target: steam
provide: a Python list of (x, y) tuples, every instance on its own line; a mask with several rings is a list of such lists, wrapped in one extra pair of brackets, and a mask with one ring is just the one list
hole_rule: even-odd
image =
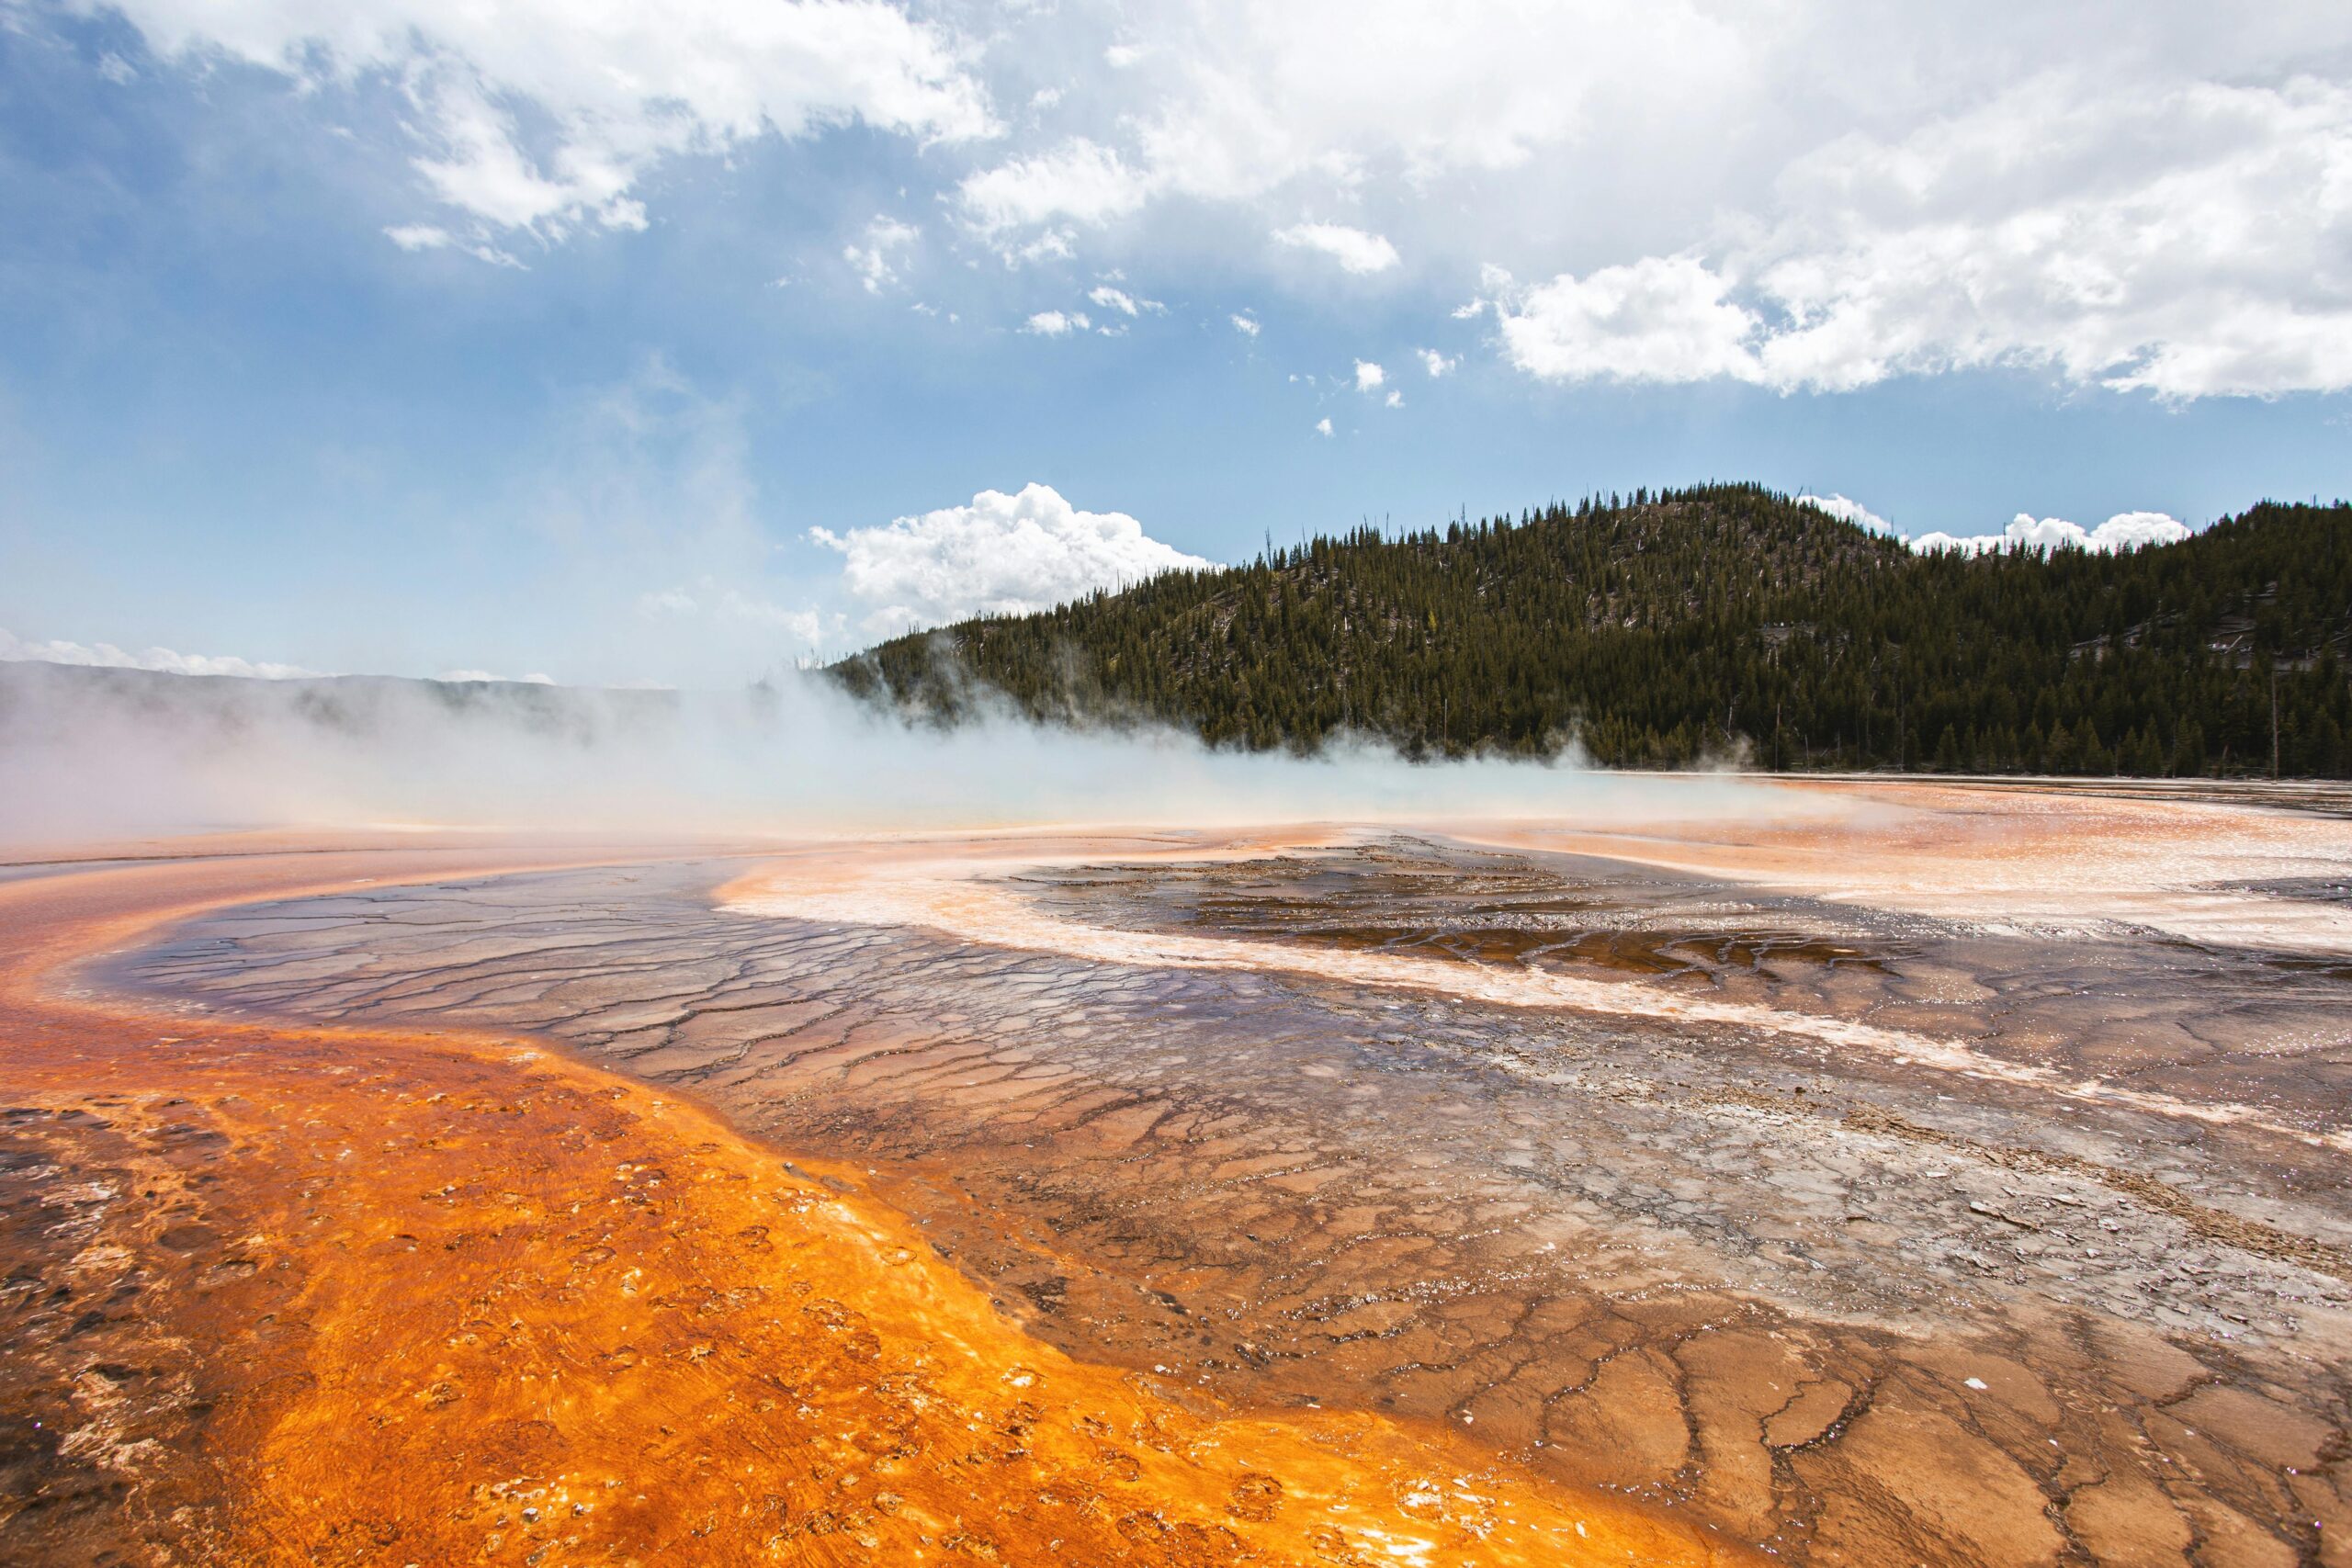
[(986, 710), (951, 731), (906, 725), (806, 674), (737, 693), (677, 693), (363, 678), (272, 682), (23, 662), (0, 665), (0, 844), (22, 845), (208, 829), (411, 824), (588, 830), (664, 837), (716, 833), (804, 836), (1059, 822), (1217, 826), (1317, 820), (1386, 821), (1467, 818), (1687, 818), (1795, 808), (1784, 794), (1727, 779), (1693, 777), (1678, 787), (1592, 771), (1572, 748), (1550, 760), (1415, 764), (1368, 740), (1337, 745), (1312, 758), (1215, 750), (1167, 728), (1065, 729)]

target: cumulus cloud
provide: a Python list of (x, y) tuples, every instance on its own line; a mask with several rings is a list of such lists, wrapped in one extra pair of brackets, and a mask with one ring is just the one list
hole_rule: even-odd
[(1084, 312), (1050, 310), (1034, 313), (1028, 318), (1022, 330), (1028, 334), (1057, 337), (1088, 330), (1091, 325), (1091, 320)]
[(1458, 356), (1450, 357), (1436, 350), (1424, 348), (1416, 351), (1429, 376), (1433, 378), (1442, 378), (1458, 367), (1460, 361)]
[(1275, 231), (1273, 238), (1283, 246), (1308, 250), (1329, 256), (1347, 273), (1361, 276), (1374, 274), (1398, 266), (1400, 258), (1394, 245), (1385, 237), (1348, 226), (1327, 223), (1303, 223)]
[(1358, 359), (1354, 365), (1354, 384), (1358, 391), (1368, 392), (1378, 389), (1384, 385), (1386, 378), (1384, 367), (1376, 363)]
[[(1949, 551), (1968, 555), (2018, 550), (2043, 552), (2061, 547), (2107, 553), (2177, 541), (2190, 536), (2190, 528), (2164, 513), (2137, 511), (2117, 513), (2089, 531), (2061, 517), (2040, 518), (2020, 512), (2001, 534), (1960, 536), (1938, 530), (1906, 541), (1917, 553)], [(1804, 494), (1794, 497), (1795, 502), (1883, 536), (1900, 537), (1894, 525), (1861, 503), (1841, 494)]]
[(1727, 282), (1692, 256), (1674, 256), (1598, 269), (1580, 279), (1566, 274), (1496, 303), (1505, 351), (1514, 366), (1544, 379), (1565, 381), (1594, 380), (1686, 382), (1720, 378), (1756, 381), (1761, 373), (1749, 341), (1758, 329), (1758, 318), (1727, 298)]
[(1862, 504), (1841, 494), (1822, 495), (1804, 493), (1794, 498), (1798, 504), (1810, 507), (1839, 520), (1857, 525), (1872, 534), (1888, 536), (1895, 536), (1896, 531), (1892, 524)]
[(2190, 529), (2166, 513), (2143, 511), (2117, 513), (2089, 531), (2070, 521), (2054, 517), (2039, 519), (2020, 512), (2000, 535), (1957, 536), (1942, 532), (1928, 533), (1910, 542), (1912, 549), (1922, 553), (1950, 551), (1966, 555), (2018, 550), (2044, 552), (2064, 547), (2108, 553), (2176, 542), (2189, 536)]
[(2007, 364), (2050, 368), (2067, 379), (2180, 398), (2352, 387), (2352, 86), (2304, 78), (2272, 86), (2188, 84), (2151, 96), (2079, 99), (2071, 85), (2042, 78), (1892, 141), (1850, 137), (1796, 162), (1783, 176), (1781, 209), (1734, 263), (1755, 278), (1754, 294), (1781, 321), (1759, 348), (1766, 380), (1780, 386), (1845, 389), (1895, 376)]
[(1138, 210), (1152, 193), (1154, 181), (1128, 166), (1114, 151), (1082, 137), (1046, 152), (977, 172), (962, 181), (958, 192), (962, 208), (977, 226), (989, 233), (1062, 218), (1095, 227)]
[(953, 36), (881, 0), (780, 0), (751, 6), (733, 0), (686, 0), (663, 7), (583, 8), (549, 0), (481, 6), (459, 0), (358, 0), (327, 8), (280, 6), (270, 0), (121, 0), (119, 8), (158, 54), (197, 63), (229, 59), (279, 73), (307, 88), (382, 81), (407, 96), (415, 169), (440, 201), (492, 230), (528, 230), (550, 240), (591, 223), (624, 230), (644, 227), (646, 211), (630, 191), (655, 164), (682, 152), (726, 150), (768, 133), (795, 137), (854, 120), (888, 131), (946, 142), (983, 137), (997, 130), (986, 92)]
[(235, 676), (266, 679), (316, 678), (321, 672), (290, 664), (252, 660), (235, 656), (185, 654), (157, 646), (135, 652), (107, 642), (88, 644), (64, 640), (32, 641), (22, 638), (0, 626), (0, 660), (134, 669), (192, 675)]
[(896, 632), (910, 626), (944, 624), (979, 614), (1016, 614), (1047, 608), (1100, 588), (1113, 589), (1173, 570), (1211, 564), (1148, 536), (1136, 519), (1125, 513), (1080, 511), (1049, 486), (1034, 482), (1015, 495), (984, 490), (968, 503), (840, 533), (820, 527), (809, 531), (812, 540), (844, 556), (843, 587), (872, 610), (864, 623), (870, 633)]
[(1229, 318), (1231, 324), (1236, 331), (1250, 338), (1257, 338), (1261, 331), (1261, 323), (1251, 316), (1244, 313), (1234, 313)]
[(2041, 78), (1891, 141), (1850, 134), (1794, 161), (1779, 175), (1773, 209), (1744, 217), (1704, 252), (1650, 256), (1520, 290), (1506, 285), (1493, 297), (1508, 359), (1542, 380), (1740, 381), (1788, 391), (1849, 391), (1899, 376), (2011, 366), (2170, 400), (2352, 388), (2352, 87), (2302, 78), (2277, 87), (2193, 84), (2151, 99), (2077, 98), (2070, 85)]
[(1332, 436), (1334, 433), (1332, 423), (1329, 418), (1326, 417), (1318, 420), (1314, 427), (1317, 434), (1327, 438)]

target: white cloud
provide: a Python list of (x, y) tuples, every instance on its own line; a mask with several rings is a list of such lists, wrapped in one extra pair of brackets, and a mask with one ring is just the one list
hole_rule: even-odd
[(2189, 536), (2190, 529), (2167, 514), (2149, 511), (2117, 513), (2090, 531), (2060, 517), (2037, 519), (2020, 512), (2000, 535), (1957, 536), (1942, 532), (1929, 533), (1911, 541), (1911, 548), (1921, 553), (1950, 551), (1968, 555), (2015, 550), (2047, 551), (2058, 548), (2076, 548), (2103, 554), (2177, 541)]
[(2174, 543), (2189, 536), (2190, 531), (2186, 525), (2165, 513), (2147, 510), (2113, 514), (2091, 532), (2087, 547), (2096, 550), (2113, 550), (2140, 547), (2147, 545)]
[(400, 249), (413, 254), (451, 248), (457, 249), (488, 264), (526, 270), (519, 260), (496, 246), (479, 240), (462, 240), (439, 226), (427, 224), (387, 226), (383, 231)]
[(1684, 382), (1715, 378), (1759, 380), (1762, 373), (1749, 343), (1759, 326), (1752, 313), (1726, 299), (1727, 282), (1693, 257), (1676, 256), (1600, 269), (1581, 279), (1565, 274), (1496, 305), (1507, 356), (1518, 367), (1544, 379)]
[(1148, 536), (1137, 520), (1124, 513), (1080, 512), (1049, 486), (1033, 483), (1015, 495), (984, 490), (968, 503), (839, 534), (818, 527), (809, 537), (844, 555), (843, 585), (854, 597), (873, 608), (865, 624), (872, 633), (896, 632), (910, 625), (939, 625), (983, 613), (1016, 614), (1052, 606), (1100, 588), (1117, 588), (1170, 570), (1210, 564)]
[(1782, 178), (1782, 209), (1738, 259), (1760, 299), (1786, 319), (1761, 346), (1767, 377), (1774, 385), (1842, 389), (1900, 375), (2014, 364), (2172, 399), (2352, 387), (2352, 86), (2301, 77), (2273, 87), (2191, 84), (2154, 95), (2081, 97), (2075, 85), (2043, 77), (1893, 141), (1849, 137), (1792, 164)]
[(1129, 317), (1136, 317), (1142, 313), (1163, 313), (1166, 308), (1160, 301), (1136, 297), (1107, 283), (1091, 289), (1087, 297), (1090, 301), (1104, 309), (1114, 310)]
[[(1959, 536), (1941, 531), (1926, 534), (1906, 542), (1916, 553), (1951, 551), (1968, 555), (2021, 549), (2043, 552), (2064, 547), (2105, 553), (2188, 538), (2191, 530), (2166, 513), (2143, 511), (2118, 513), (2090, 531), (2062, 518), (2038, 518), (2020, 513), (2001, 534)], [(1883, 536), (1900, 537), (1893, 523), (1843, 494), (1804, 494), (1793, 498), (1799, 503)]]
[(1062, 219), (1095, 227), (1136, 211), (1150, 195), (1152, 181), (1126, 165), (1115, 152), (1080, 137), (1041, 154), (1015, 160), (972, 175), (961, 182), (958, 197), (967, 213), (982, 231), (992, 232)]
[(0, 661), (31, 661), (89, 667), (126, 668), (179, 674), (277, 679), (317, 678), (322, 672), (286, 663), (250, 660), (241, 657), (187, 654), (155, 646), (135, 652), (109, 643), (83, 644), (65, 640), (28, 641), (0, 627)]
[(2041, 77), (1891, 142), (1850, 134), (1793, 162), (1778, 176), (1774, 211), (1740, 220), (1702, 254), (1653, 255), (1519, 291), (1505, 284), (1494, 299), (1508, 358), (1540, 379), (1751, 382), (1781, 390), (1847, 391), (1895, 377), (2011, 365), (2173, 400), (2352, 388), (2352, 87), (2303, 79), (2273, 88), (2193, 84), (2151, 99), (2077, 98), (2070, 85)]
[(1385, 401), (1385, 406), (1391, 409), (1402, 408), (1404, 400), (1400, 390), (1392, 389), (1386, 395)]
[(1057, 337), (1088, 330), (1093, 324), (1084, 312), (1050, 310), (1031, 314), (1022, 330), (1028, 334)]
[(1248, 314), (1235, 313), (1228, 318), (1235, 330), (1246, 336), (1255, 338), (1261, 334), (1261, 327), (1259, 321)]
[(1377, 363), (1361, 360), (1354, 363), (1354, 384), (1357, 390), (1368, 392), (1382, 387), (1386, 378), (1384, 367)]
[(540, 0), (486, 6), (461, 0), (359, 0), (323, 8), (258, 0), (122, 0), (119, 7), (159, 54), (198, 62), (222, 57), (273, 70), (311, 87), (380, 80), (409, 98), (417, 171), (443, 201), (492, 229), (526, 229), (552, 240), (592, 221), (622, 230), (644, 226), (644, 209), (628, 194), (654, 165), (679, 153), (725, 151), (771, 132), (792, 138), (851, 121), (935, 141), (978, 139), (997, 130), (985, 91), (949, 33), (880, 0), (684, 0), (663, 7), (588, 6)]
[(1434, 349), (1419, 349), (1415, 352), (1422, 362), (1429, 376), (1433, 378), (1443, 377), (1457, 368), (1460, 363), (1459, 356), (1450, 357)]
[(1804, 493), (1794, 498), (1798, 504), (1810, 507), (1839, 520), (1852, 524), (1872, 534), (1892, 536), (1897, 532), (1892, 524), (1862, 504), (1841, 494), (1822, 495)]
[(1327, 223), (1303, 223), (1275, 231), (1273, 238), (1282, 245), (1313, 251), (1332, 257), (1345, 272), (1359, 276), (1375, 274), (1399, 265), (1399, 254), (1386, 238), (1348, 226)]
[(859, 276), (866, 292), (877, 294), (899, 279), (895, 254), (911, 245), (922, 234), (919, 228), (879, 214), (866, 226), (865, 245), (851, 244), (844, 247), (842, 256)]
[(999, 252), (1008, 269), (1047, 260), (1068, 260), (1075, 256), (1076, 235), (1069, 229), (1047, 229), (1023, 243), (999, 245)]
[(435, 679), (443, 682), (460, 683), (490, 682), (496, 683), (522, 683), (551, 685), (556, 683), (552, 676), (544, 672), (531, 672), (516, 677), (507, 677), (485, 670), (472, 669), (454, 669), (440, 672)]
[[(1496, 309), (1504, 355), (1546, 380), (1743, 381), (1781, 391), (1846, 390), (1894, 378), (1999, 367), (2171, 400), (2352, 388), (2352, 8), (2291, 0), (2216, 25), (2211, 0), (1984, 1), (1967, 10), (1797, 0), (1758, 9), (1673, 0), (1632, 8), (1610, 0), (1464, 0), (1441, 8), (1415, 0), (1174, 0), (1147, 7), (901, 7), (886, 0), (684, 0), (664, 8), (370, 0), (325, 8), (269, 0), (123, 0), (122, 10), (168, 62), (253, 62), (314, 89), (356, 84), (401, 95), (416, 174), (447, 210), (393, 231), (394, 242), (518, 265), (517, 228), (538, 239), (647, 224), (645, 176), (666, 161), (854, 122), (922, 142), (940, 197), (1009, 265), (1073, 259), (1097, 230), (1162, 222), (1127, 253), (1225, 265), (1306, 250), (1362, 276), (1413, 269), (1453, 287), (1490, 258), (1540, 281), (1527, 288), (1483, 281), (1461, 319)], [(1000, 123), (982, 77), (997, 72), (1008, 104), (1052, 102), (1051, 129), (1025, 110)], [(1268, 265), (1278, 287), (1317, 289), (1310, 268)]]
[[(2244, 26), (2216, 27), (2210, 4), (2166, 0), (2129, 7), (1985, 0), (1966, 15), (1915, 7), (1895, 17), (1860, 0), (1796, 0), (1761, 10), (1676, 0), (1634, 8), (1592, 0), (1468, 0), (1438, 9), (1408, 0), (1171, 0), (1106, 23), (1136, 58), (1061, 154), (1015, 148), (967, 186), (1084, 152), (1096, 182), (1029, 179), (1035, 199), (995, 209), (1007, 220), (1084, 212), (1091, 223), (1166, 208), (1245, 233), (1252, 221), (1362, 269), (1394, 267), (1400, 246), (1433, 276), (1497, 258), (1549, 285), (1463, 306), (1465, 318), (1502, 302), (1510, 357), (1542, 378), (1746, 381), (1783, 391), (1851, 389), (1895, 377), (2004, 367), (2168, 399), (2352, 389), (2352, 9), (2303, 3), (2260, 7)], [(1340, 210), (1347, 222), (1283, 227), (1288, 213)]]
[(1318, 420), (1314, 427), (1316, 433), (1327, 438), (1334, 434), (1332, 421), (1326, 417)]
[(1531, 6), (1517, 0), (1470, 0), (1442, 8), (1408, 0), (1292, 0), (1276, 6), (1238, 0), (1182, 0), (1119, 11), (1113, 57), (1124, 69), (1102, 130), (1133, 142), (1127, 163), (1150, 196), (1232, 203), (1260, 202), (1290, 189), (1343, 196), (1379, 177), (1422, 188), (1449, 175), (1511, 170), (1578, 139), (1642, 123), (1670, 125), (1689, 118), (1690, 101), (1723, 102), (1752, 41), (1683, 0), (1634, 8), (1589, 0)]

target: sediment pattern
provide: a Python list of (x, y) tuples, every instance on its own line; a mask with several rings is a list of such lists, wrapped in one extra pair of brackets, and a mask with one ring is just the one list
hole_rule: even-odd
[(1541, 1483), (1455, 1435), (1344, 1410), (1238, 1416), (1158, 1379), (1077, 1362), (1018, 1332), (853, 1169), (791, 1163), (676, 1096), (495, 1032), (158, 1015), (60, 968), (192, 905), (419, 873), (417, 853), (73, 870), (0, 887), (0, 1246), (8, 1249), (0, 1357), (0, 1560), (34, 1563), (1129, 1562), (1137, 1564), (1735, 1562), (1746, 1554), (1616, 1501)]
[[(1571, 1485), (1603, 1487), (1798, 1562), (2282, 1563), (2334, 1560), (2345, 1530), (2352, 1214), (2331, 1132), (2341, 1114), (2343, 976), (2324, 964), (2115, 931), (2067, 938), (1841, 910), (1544, 856), (1499, 859), (1425, 838), (1171, 869), (1107, 842), (1091, 864), (1007, 873), (998, 892), (1091, 929), (1209, 931), (1282, 946), (1263, 972), (1111, 963), (907, 927), (758, 918), (715, 906), (731, 862), (552, 873), (315, 897), (212, 916), (113, 973), (209, 1022), (288, 1015), (371, 1029), (486, 1028), (546, 1034), (633, 1077), (689, 1090), (775, 1146), (839, 1161), (1014, 1319), (1050, 1345), (1204, 1402), (1279, 1413), (1362, 1409), (1433, 1424)], [(1315, 975), (1315, 944), (1566, 972), (1753, 1002), (1778, 1025), (1682, 1021), (1493, 1003)], [(1935, 1032), (2035, 1069), (2128, 1079), (2191, 1107), (2253, 1107), (2258, 1122), (2170, 1114), (1839, 1047), (1807, 1018)]]

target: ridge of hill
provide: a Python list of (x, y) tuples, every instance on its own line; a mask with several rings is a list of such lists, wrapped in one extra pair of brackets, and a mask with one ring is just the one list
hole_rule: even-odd
[(2352, 506), (2261, 503), (2179, 542), (2123, 552), (1922, 553), (1755, 485), (1714, 485), (1606, 499), (1391, 536), (1368, 528), (1275, 550), (1245, 566), (1178, 571), (1031, 615), (985, 617), (890, 639), (827, 668), (849, 691), (926, 722), (954, 723), (994, 698), (1049, 722), (1168, 722), (1219, 745), (1308, 750), (1351, 731), (1394, 743), (1412, 756), (1547, 755), (1572, 737), (1604, 765), (1672, 766), (1722, 756), (1776, 770), (1922, 769), (1995, 773), (2352, 776)]

